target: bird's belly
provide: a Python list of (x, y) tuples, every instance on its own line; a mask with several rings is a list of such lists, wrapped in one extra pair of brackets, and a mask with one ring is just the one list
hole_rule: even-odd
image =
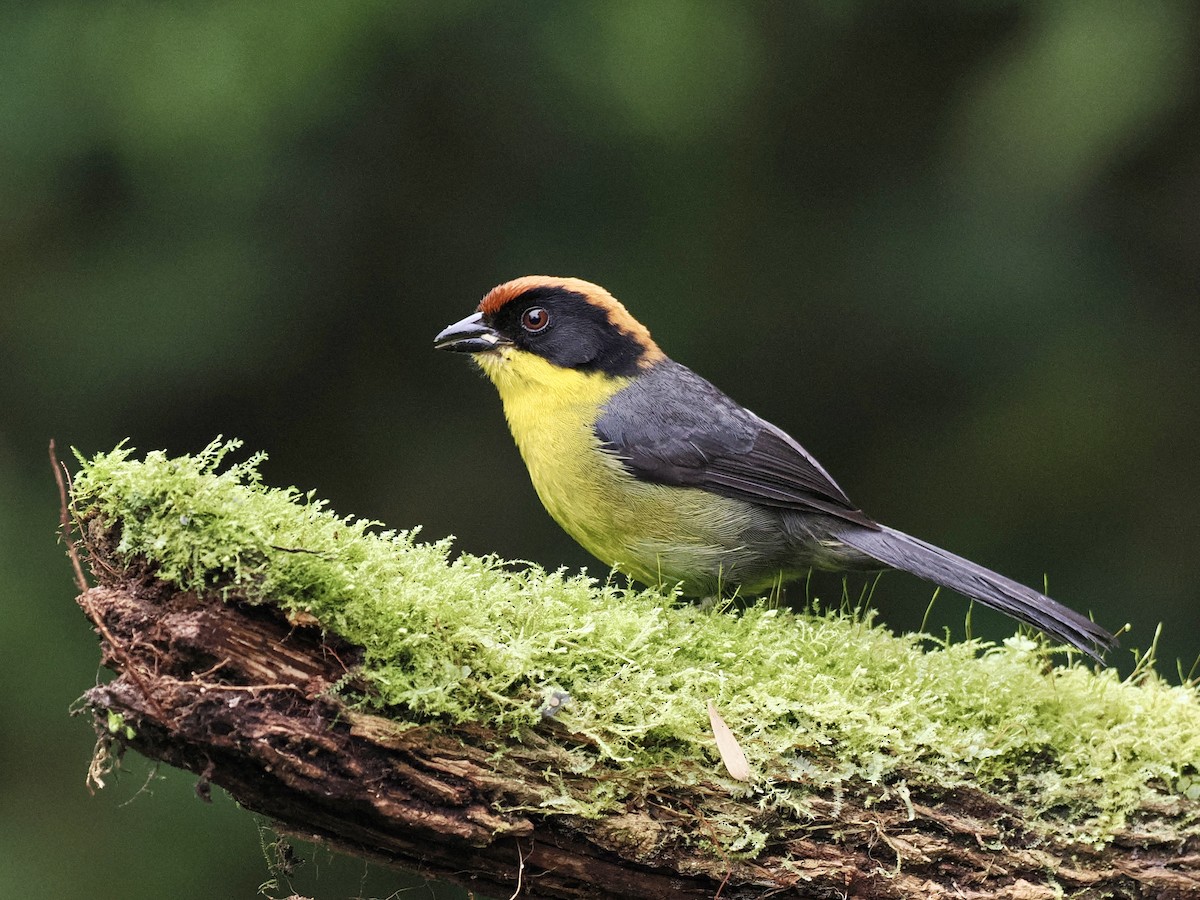
[(521, 448), (536, 491), (550, 515), (589, 552), (604, 562), (647, 584), (671, 587), (680, 582), (685, 595), (714, 596), (740, 585), (749, 590), (767, 586), (777, 578), (786, 555), (785, 539), (771, 510), (697, 489), (644, 482), (629, 474), (614, 455), (603, 451), (589, 428), (571, 440), (560, 430), (557, 441), (548, 437), (523, 443)]

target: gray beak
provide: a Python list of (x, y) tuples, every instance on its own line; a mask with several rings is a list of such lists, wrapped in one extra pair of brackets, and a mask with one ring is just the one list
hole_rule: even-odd
[(482, 321), (482, 314), (478, 312), (443, 329), (434, 339), (435, 349), (472, 353), (485, 352), (512, 342)]

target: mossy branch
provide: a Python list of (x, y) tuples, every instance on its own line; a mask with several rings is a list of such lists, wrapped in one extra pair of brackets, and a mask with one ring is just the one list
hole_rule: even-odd
[[(1170, 686), (1146, 669), (1132, 682), (1076, 664), (1049, 666), (1046, 650), (1021, 637), (993, 649), (894, 636), (858, 617), (834, 614), (800, 616), (755, 605), (725, 615), (672, 606), (669, 598), (464, 556), (449, 562), (447, 543), (430, 545), (326, 512), (311, 496), (261, 486), (256, 458), (218, 471), (232, 444), (214, 444), (197, 457), (132, 459), (123, 447), (85, 462), (71, 494), (96, 586), (78, 599), (100, 635), (104, 662), (118, 677), (86, 694), (100, 740), (95, 776), (126, 747), (197, 773), (203, 793), (211, 782), (289, 831), (503, 897), (757, 897), (774, 892), (803, 897), (1191, 897), (1200, 895), (1200, 702), (1194, 685)], [(714, 697), (750, 759), (754, 773), (748, 785), (727, 778), (713, 746), (704, 703)]]

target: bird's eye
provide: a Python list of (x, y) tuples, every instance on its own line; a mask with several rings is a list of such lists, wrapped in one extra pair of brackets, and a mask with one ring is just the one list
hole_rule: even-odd
[(536, 333), (545, 329), (549, 323), (550, 319), (547, 310), (541, 307), (531, 307), (522, 313), (521, 322), (522, 326), (527, 332)]

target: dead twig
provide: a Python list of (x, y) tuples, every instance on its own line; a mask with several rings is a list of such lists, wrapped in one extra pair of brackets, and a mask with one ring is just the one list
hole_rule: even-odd
[(68, 557), (71, 561), (78, 590), (82, 592), (87, 590), (88, 586), (73, 535), (73, 520), (69, 498), (70, 474), (57, 456), (55, 439), (49, 441), (49, 455), (60, 496), (60, 536), (66, 545)]

